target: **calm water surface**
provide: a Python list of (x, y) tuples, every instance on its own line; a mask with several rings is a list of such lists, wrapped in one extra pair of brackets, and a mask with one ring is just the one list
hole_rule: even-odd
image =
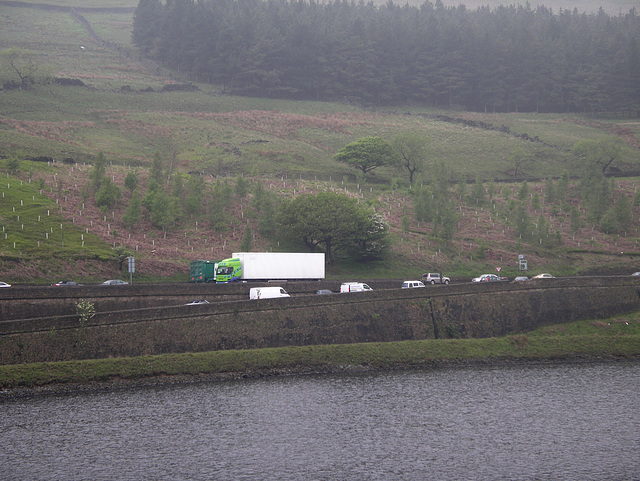
[(0, 479), (15, 480), (513, 480), (640, 480), (640, 363), (605, 363), (601, 364), (468, 368), (340, 375), (303, 376), (118, 390), (106, 392), (48, 395), (0, 401)]

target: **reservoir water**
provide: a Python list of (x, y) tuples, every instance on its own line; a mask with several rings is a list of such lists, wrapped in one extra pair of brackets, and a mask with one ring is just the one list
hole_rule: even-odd
[(409, 371), (297, 376), (119, 389), (106, 392), (84, 392), (7, 398), (0, 401), (0, 480), (486, 480), (640, 480), (640, 362), (611, 363), (449, 368)]

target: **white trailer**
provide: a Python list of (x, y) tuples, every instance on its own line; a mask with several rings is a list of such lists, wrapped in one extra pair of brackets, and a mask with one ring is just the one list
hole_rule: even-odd
[(325, 256), (321, 253), (281, 253), (259, 252), (239, 252), (232, 254), (231, 258), (219, 262), (216, 271), (216, 282), (221, 283), (241, 281), (260, 280), (314, 280), (325, 279)]

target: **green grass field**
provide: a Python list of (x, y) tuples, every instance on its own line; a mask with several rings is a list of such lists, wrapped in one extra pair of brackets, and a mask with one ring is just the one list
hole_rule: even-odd
[[(366, 135), (379, 135), (389, 139), (402, 132), (414, 132), (428, 139), (430, 162), (444, 162), (453, 172), (455, 180), (492, 179), (502, 180), (511, 178), (516, 167), (510, 157), (515, 148), (521, 148), (531, 153), (535, 160), (523, 168), (524, 173), (532, 178), (556, 177), (576, 169), (577, 161), (567, 152), (577, 140), (604, 137), (608, 132), (602, 125), (564, 116), (523, 114), (515, 115), (472, 115), (496, 126), (508, 125), (513, 132), (538, 137), (546, 144), (531, 142), (500, 132), (466, 127), (460, 124), (437, 121), (422, 116), (360, 111), (340, 104), (263, 100), (211, 95), (205, 92), (185, 93), (116, 93), (76, 87), (47, 86), (31, 91), (8, 91), (0, 97), (2, 113), (0, 136), (2, 155), (10, 155), (21, 151), (30, 155), (46, 155), (57, 159), (69, 157), (79, 160), (89, 160), (101, 150), (113, 163), (125, 165), (147, 164), (155, 151), (174, 155), (185, 168), (199, 169), (221, 164), (230, 175), (258, 173), (277, 176), (318, 175), (336, 178), (355, 174), (354, 170), (334, 161), (332, 157), (345, 144)], [(622, 170), (638, 170), (640, 163), (635, 152), (629, 148), (615, 165)], [(395, 177), (407, 177), (404, 171), (377, 170), (375, 177), (388, 182)], [(229, 146), (239, 149), (240, 155), (226, 155)]]

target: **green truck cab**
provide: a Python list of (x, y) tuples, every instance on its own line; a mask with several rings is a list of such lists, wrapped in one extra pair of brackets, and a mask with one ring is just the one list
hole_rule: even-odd
[(228, 283), (238, 281), (242, 279), (242, 266), (239, 258), (229, 258), (218, 262), (215, 274), (215, 279), (217, 283)]

